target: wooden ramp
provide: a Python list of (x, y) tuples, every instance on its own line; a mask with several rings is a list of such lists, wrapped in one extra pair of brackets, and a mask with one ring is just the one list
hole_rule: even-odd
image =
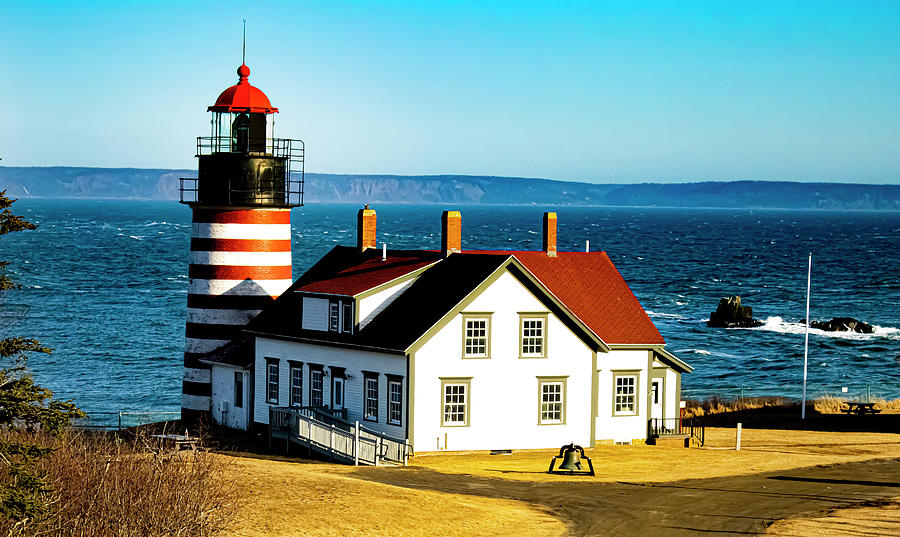
[(411, 447), (406, 440), (395, 438), (364, 427), (357, 422), (350, 422), (334, 416), (326, 410), (304, 407), (271, 407), (269, 418), (269, 437), (270, 449), (273, 438), (286, 440), (286, 450), (290, 450), (292, 444), (328, 457), (335, 462), (358, 465), (406, 465), (409, 457), (412, 453)]

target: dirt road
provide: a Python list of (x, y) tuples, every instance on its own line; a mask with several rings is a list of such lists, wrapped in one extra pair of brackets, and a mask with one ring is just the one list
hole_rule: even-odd
[[(445, 474), (422, 468), (393, 469), (361, 468), (350, 475), (377, 482), (401, 487), (521, 501), (561, 519), (569, 525), (571, 535), (694, 535), (706, 533), (744, 535), (762, 534), (776, 520), (849, 506), (869, 504), (900, 496), (900, 459), (880, 459), (750, 475), (669, 482), (647, 483), (533, 482), (455, 474)], [(890, 535), (895, 528), (886, 522), (883, 528), (871, 527), (872, 535)]]

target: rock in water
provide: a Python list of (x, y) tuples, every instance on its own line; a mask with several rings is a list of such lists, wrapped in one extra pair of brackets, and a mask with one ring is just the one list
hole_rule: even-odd
[(748, 306), (741, 306), (741, 296), (732, 296), (722, 298), (719, 303), (715, 312), (710, 313), (710, 318), (707, 324), (710, 327), (733, 328), (745, 328), (762, 326), (763, 322), (752, 318), (752, 308)]
[(871, 325), (853, 318), (845, 317), (834, 318), (829, 321), (810, 321), (810, 327), (830, 332), (844, 331), (860, 333), (866, 334), (870, 334), (874, 332), (874, 327)]

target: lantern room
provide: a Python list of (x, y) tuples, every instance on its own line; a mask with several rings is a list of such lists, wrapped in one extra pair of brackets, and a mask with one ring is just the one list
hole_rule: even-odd
[(303, 205), (304, 145), (300, 140), (276, 138), (274, 114), (278, 112), (263, 91), (249, 83), (250, 69), (243, 63), (237, 70), (238, 83), (222, 91), (214, 105), (207, 107), (210, 114), (210, 137), (197, 137), (198, 179), (181, 179), (181, 202), (191, 204), (249, 207), (291, 207)]

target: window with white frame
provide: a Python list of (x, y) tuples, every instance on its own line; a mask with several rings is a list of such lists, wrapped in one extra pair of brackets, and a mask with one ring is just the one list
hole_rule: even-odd
[(469, 423), (470, 379), (442, 379), (442, 426), (467, 426)]
[(402, 421), (402, 403), (403, 399), (402, 382), (399, 378), (389, 378), (388, 384), (389, 401), (388, 424), (400, 425)]
[(341, 300), (330, 300), (328, 312), (328, 330), (333, 332), (348, 333), (352, 333), (354, 324), (353, 305), (352, 299), (345, 299)]
[(564, 378), (539, 378), (539, 391), (540, 409), (539, 424), (561, 424), (565, 422), (565, 389), (566, 383)]
[(463, 357), (468, 358), (485, 358), (489, 357), (490, 343), (490, 316), (465, 316), (463, 319), (464, 329), (463, 340)]
[(266, 397), (268, 403), (278, 404), (279, 384), (279, 361), (274, 359), (267, 359), (267, 374), (266, 378), (267, 382)]
[(319, 367), (315, 367), (310, 366), (310, 407), (319, 408), (323, 406), (324, 392), (323, 370)]
[(616, 374), (614, 377), (615, 388), (614, 403), (614, 415), (633, 415), (637, 413), (636, 395), (637, 387), (637, 374)]
[(329, 330), (335, 332), (339, 331), (340, 327), (340, 301), (331, 301), (329, 304)]
[(374, 373), (365, 373), (364, 382), (364, 419), (368, 421), (378, 421), (378, 376)]
[(520, 314), (520, 357), (527, 358), (540, 358), (546, 356), (546, 336), (547, 316), (539, 314)]
[(302, 364), (294, 362), (296, 363), (291, 363), (290, 370), (290, 406), (302, 406), (302, 391), (303, 373)]

